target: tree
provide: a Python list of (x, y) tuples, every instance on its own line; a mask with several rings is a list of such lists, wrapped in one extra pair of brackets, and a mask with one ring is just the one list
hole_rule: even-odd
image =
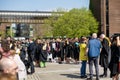
[(55, 16), (52, 18), (50, 18), (50, 24), (52, 27), (53, 36), (60, 36), (64, 37), (62, 36), (73, 37), (79, 37), (85, 35), (83, 36), (87, 36), (94, 32), (98, 32), (98, 23), (94, 17), (93, 16), (90, 10), (88, 10), (85, 8), (79, 9), (75, 9), (75, 8), (73, 9), (68, 12), (66, 12), (62, 13), (62, 16), (60, 16), (57, 18), (55, 18)]

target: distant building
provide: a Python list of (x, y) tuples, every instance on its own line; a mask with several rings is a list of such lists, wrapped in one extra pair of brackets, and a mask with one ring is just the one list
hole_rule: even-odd
[[(54, 12), (44, 11), (14, 11), (0, 10), (0, 34), (5, 34), (5, 36), (8, 36), (9, 35), (13, 37), (32, 37), (35, 35), (32, 35), (36, 33), (36, 35), (40, 36), (42, 35), (38, 35), (38, 33), (41, 34), (40, 32), (43, 30), (39, 27), (42, 27), (43, 23), (44, 25), (44, 20), (49, 18), (52, 14)], [(34, 26), (34, 31), (33, 29)]]
[(105, 35), (110, 36), (116, 33), (120, 33), (120, 0), (90, 0), (90, 9), (99, 23), (99, 33), (102, 33), (100, 32), (107, 34)]

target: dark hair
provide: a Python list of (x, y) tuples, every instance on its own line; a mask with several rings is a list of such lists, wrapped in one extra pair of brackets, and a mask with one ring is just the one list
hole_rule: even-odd
[(115, 33), (114, 36), (120, 36), (120, 33)]
[(10, 49), (10, 45), (8, 41), (6, 40), (2, 40), (1, 45), (2, 48), (4, 52), (8, 52)]
[(111, 36), (112, 40), (111, 41), (112, 43), (117, 40), (118, 35), (120, 38), (120, 35), (119, 34), (115, 34)]

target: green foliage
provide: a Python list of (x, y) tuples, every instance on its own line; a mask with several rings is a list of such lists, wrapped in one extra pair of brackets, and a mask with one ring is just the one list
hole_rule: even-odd
[(50, 20), (49, 24), (54, 28), (52, 28), (53, 36), (60, 36), (64, 37), (62, 36), (73, 37), (79, 37), (85, 35), (83, 36), (88, 36), (90, 34), (94, 32), (98, 32), (98, 23), (93, 16), (90, 10), (88, 10), (84, 8), (80, 9), (73, 9), (68, 12), (61, 13), (63, 14), (63, 15), (56, 18), (56, 16), (54, 16), (49, 19)]
[(0, 31), (0, 35), (3, 37), (5, 37), (5, 31), (1, 30)]
[(6, 34), (6, 36), (11, 36), (11, 32), (10, 29), (7, 29)]

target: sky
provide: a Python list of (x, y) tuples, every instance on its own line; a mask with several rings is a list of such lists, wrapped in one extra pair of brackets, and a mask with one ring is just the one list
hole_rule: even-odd
[(73, 8), (80, 8), (84, 7), (88, 8), (89, 6), (89, 0), (0, 0), (0, 10), (9, 10), (24, 11), (50, 11), (57, 10), (59, 8), (66, 9), (64, 10), (69, 10)]

